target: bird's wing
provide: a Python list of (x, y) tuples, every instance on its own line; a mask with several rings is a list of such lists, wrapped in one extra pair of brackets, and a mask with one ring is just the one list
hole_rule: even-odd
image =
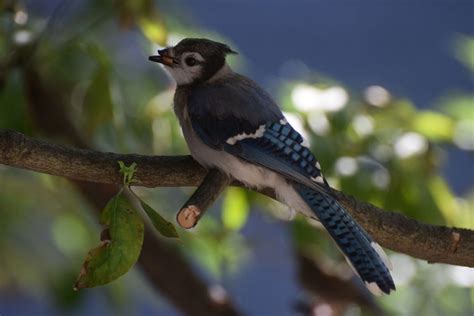
[(209, 146), (215, 149), (221, 149), (227, 139), (240, 133), (252, 133), (262, 125), (269, 121), (277, 121), (283, 118), (283, 114), (268, 94), (251, 81), (243, 77), (236, 75), (235, 80), (228, 80), (210, 85), (205, 85), (194, 88), (187, 98), (187, 110), (196, 132), (205, 142)]
[(217, 150), (222, 150), (249, 162), (265, 167), (283, 175), (288, 178), (324, 193), (330, 193), (330, 189), (321, 172), (319, 164), (308, 148), (302, 145), (303, 139), (284, 118), (280, 110), (265, 92), (256, 86), (239, 86), (227, 84), (216, 86), (201, 88), (191, 94), (188, 99), (187, 109), (194, 131), (205, 144)]

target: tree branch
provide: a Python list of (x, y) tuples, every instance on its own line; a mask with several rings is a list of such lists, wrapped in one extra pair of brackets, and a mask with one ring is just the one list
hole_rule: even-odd
[(223, 173), (216, 170), (210, 170), (202, 182), (193, 194), (180, 210), (177, 215), (176, 219), (179, 225), (184, 228), (187, 229), (194, 227), (205, 212), (219, 196), (226, 187), (232, 183), (232, 179)]
[[(64, 147), (29, 138), (20, 133), (8, 131), (0, 131), (0, 163), (11, 166), (68, 178), (76, 180), (105, 183), (121, 184), (121, 176), (119, 172), (117, 161), (121, 160), (128, 164), (135, 162), (139, 165), (135, 178), (140, 181), (140, 185), (148, 187), (167, 186), (199, 186), (207, 172), (189, 156), (147, 156), (132, 154), (123, 155)], [(368, 203), (362, 202), (335, 190), (336, 195), (339, 200), (365, 229), (383, 246), (430, 262), (444, 263), (474, 267), (474, 231), (468, 229), (454, 228), (424, 224), (397, 213), (385, 211)], [(260, 192), (273, 198), (273, 192), (266, 190)]]

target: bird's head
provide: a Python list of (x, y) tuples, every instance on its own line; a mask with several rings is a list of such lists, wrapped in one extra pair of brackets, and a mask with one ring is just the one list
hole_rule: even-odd
[(228, 45), (207, 39), (187, 38), (182, 40), (175, 46), (166, 48), (158, 51), (158, 55), (150, 56), (149, 60), (163, 64), (168, 71), (176, 81), (179, 86), (190, 85), (205, 82), (211, 78), (226, 65), (225, 60), (227, 54), (236, 54)]

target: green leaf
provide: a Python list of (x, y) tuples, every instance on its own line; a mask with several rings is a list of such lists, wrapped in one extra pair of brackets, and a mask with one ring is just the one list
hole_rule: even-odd
[(113, 104), (111, 94), (109, 78), (107, 68), (103, 66), (98, 67), (86, 92), (83, 104), (83, 108), (84, 118), (83, 116), (85, 130), (90, 136), (94, 133), (98, 127), (112, 120), (113, 116)]
[(137, 170), (137, 165), (134, 161), (130, 166), (127, 167), (123, 161), (118, 161), (119, 167), (120, 167), (120, 171), (123, 175), (124, 176), (123, 181), (124, 185), (130, 185), (134, 182), (136, 182), (133, 178), (135, 173)]
[(150, 206), (141, 200), (139, 199), (141, 205), (151, 221), (153, 225), (160, 234), (166, 237), (173, 238), (179, 238), (179, 236), (174, 225), (170, 222), (168, 221), (159, 214)]
[(451, 140), (453, 135), (454, 124), (453, 120), (449, 117), (440, 113), (435, 112), (431, 111), (424, 111), (415, 116), (412, 125), (414, 130), (422, 134), (428, 138), (432, 140)]
[(89, 288), (110, 283), (127, 272), (137, 261), (140, 253), (144, 237), (144, 224), (142, 219), (138, 213), (121, 192), (112, 198), (108, 203), (102, 212), (101, 223), (109, 227), (103, 233), (106, 237), (99, 246), (89, 251), (75, 285), (75, 289)]
[(246, 196), (244, 191), (238, 188), (228, 188), (225, 197), (223, 204), (222, 220), (225, 227), (232, 230), (238, 230), (242, 228), (246, 222), (248, 217), (249, 208)]
[(7, 72), (0, 68), (0, 128), (8, 128), (23, 132), (28, 132), (30, 120), (26, 119), (28, 111), (26, 104), (25, 96), (22, 92), (22, 86), (21, 77), (13, 72), (5, 73)]
[(474, 94), (468, 94), (464, 95), (458, 95), (450, 96), (446, 97), (441, 100), (441, 106), (443, 111), (449, 115), (450, 115), (456, 119), (463, 120), (469, 120), (474, 121)]

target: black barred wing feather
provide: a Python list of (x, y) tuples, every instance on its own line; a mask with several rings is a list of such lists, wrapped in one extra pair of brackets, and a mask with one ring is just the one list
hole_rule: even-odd
[(320, 166), (316, 158), (306, 146), (302, 145), (303, 139), (300, 134), (291, 127), (292, 126), (283, 119), (278, 122), (274, 122), (263, 125), (259, 130), (252, 134), (242, 136), (238, 135), (227, 139), (223, 149), (228, 152), (245, 160), (265, 167), (283, 175), (299, 183), (303, 184), (320, 192), (329, 193), (330, 189), (320, 170)]
[(194, 88), (187, 101), (187, 111), (194, 131), (207, 146), (217, 150), (223, 150), (233, 155), (250, 162), (265, 167), (316, 190), (326, 193), (330, 192), (329, 187), (321, 173), (319, 164), (309, 149), (302, 145), (303, 140), (301, 136), (285, 119), (281, 111), (267, 93), (247, 78), (235, 74), (234, 80), (224, 80), (211, 85), (205, 85)]

